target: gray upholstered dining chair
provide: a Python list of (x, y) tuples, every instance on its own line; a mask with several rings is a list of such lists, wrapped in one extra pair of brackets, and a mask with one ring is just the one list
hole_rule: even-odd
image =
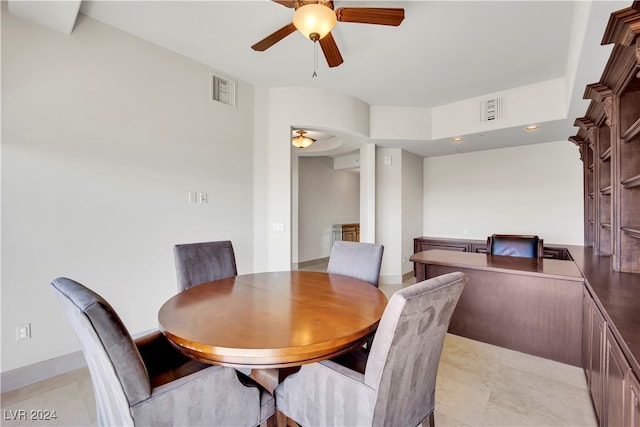
[(57, 278), (51, 284), (79, 339), (91, 375), (96, 401), (98, 426), (144, 425), (149, 426), (174, 425), (211, 425), (256, 426), (272, 416), (275, 410), (273, 397), (246, 377), (232, 368), (208, 365), (188, 358), (177, 351), (160, 332), (156, 332), (134, 342), (118, 315), (102, 297), (79, 283), (67, 278)]
[(331, 251), (327, 268), (328, 273), (340, 274), (366, 281), (377, 287), (379, 280), (379, 276), (384, 248), (382, 244), (378, 244), (344, 241), (335, 241)]
[(275, 389), (276, 407), (287, 417), (304, 426), (416, 426), (428, 418), (430, 425), (434, 426), (435, 388), (437, 371), (444, 340), (453, 311), (468, 279), (462, 272), (455, 272), (433, 278), (407, 287), (396, 292), (391, 298), (383, 314), (370, 352), (359, 351), (366, 361), (360, 365), (345, 366), (333, 360), (303, 365), (299, 372), (289, 376)]
[(210, 242), (184, 244), (179, 244), (174, 246), (174, 255), (176, 268), (178, 291), (181, 292), (187, 289), (204, 283), (237, 275), (236, 262), (233, 247), (231, 241), (216, 241)]

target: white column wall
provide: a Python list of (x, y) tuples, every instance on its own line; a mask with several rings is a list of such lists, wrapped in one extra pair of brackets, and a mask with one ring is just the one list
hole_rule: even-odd
[[(259, 229), (256, 235), (266, 235), (266, 244), (256, 239), (256, 245), (266, 249), (261, 255), (266, 257), (265, 269), (272, 271), (289, 270), (293, 259), (291, 246), (292, 230), (292, 197), (291, 158), (290, 151), (291, 127), (326, 129), (367, 138), (369, 130), (369, 106), (356, 98), (325, 90), (295, 87), (269, 88), (259, 95), (267, 98), (259, 100), (268, 107), (263, 112), (268, 118), (265, 127), (267, 138), (260, 150), (267, 165), (256, 171), (256, 180), (266, 182), (266, 197), (256, 201), (255, 211), (267, 217), (266, 233)], [(285, 232), (273, 231), (273, 224), (285, 224)], [(300, 108), (300, 99), (314, 100), (305, 108)], [(256, 259), (257, 264), (263, 262)]]
[(360, 148), (360, 241), (371, 243), (376, 243), (376, 147), (372, 144), (366, 144)]
[[(376, 152), (376, 242), (384, 245), (384, 252), (380, 275), (380, 283), (401, 283), (402, 272), (401, 270), (402, 246), (402, 153), (401, 149), (377, 147)], [(390, 160), (390, 164), (385, 164), (385, 158)]]
[(413, 271), (413, 263), (409, 261), (409, 257), (413, 254), (414, 248), (414, 244), (413, 239), (422, 235), (423, 223), (423, 159), (413, 154), (404, 151), (401, 153), (402, 165), (402, 175), (401, 190), (402, 200), (401, 204), (402, 220), (402, 233), (401, 237), (402, 253), (402, 259), (398, 260), (401, 264), (401, 274), (406, 274)]

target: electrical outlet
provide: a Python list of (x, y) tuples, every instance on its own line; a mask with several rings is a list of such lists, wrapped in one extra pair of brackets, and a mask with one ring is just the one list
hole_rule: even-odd
[(16, 340), (19, 341), (29, 339), (31, 338), (31, 327), (30, 323), (27, 323), (27, 324), (19, 326), (16, 327)]

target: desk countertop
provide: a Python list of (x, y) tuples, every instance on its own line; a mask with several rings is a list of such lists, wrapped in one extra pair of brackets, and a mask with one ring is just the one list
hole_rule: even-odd
[(567, 246), (569, 252), (584, 276), (586, 285), (599, 308), (635, 372), (640, 378), (640, 274), (634, 273), (615, 272), (611, 270), (611, 261), (609, 256), (595, 256), (593, 248), (581, 246)]
[(430, 264), (474, 269), (525, 275), (550, 277), (567, 280), (583, 281), (584, 279), (579, 269), (573, 261), (550, 259), (536, 259), (504, 256), (490, 255), (478, 253), (461, 252), (435, 249), (417, 253), (410, 257), (410, 261), (421, 264)]

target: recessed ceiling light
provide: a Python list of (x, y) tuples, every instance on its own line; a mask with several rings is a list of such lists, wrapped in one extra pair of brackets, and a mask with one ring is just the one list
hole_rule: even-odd
[(529, 131), (534, 131), (539, 129), (539, 125), (530, 125), (524, 128), (526, 129), (524, 130)]
[(462, 137), (454, 137), (453, 139), (452, 137), (452, 142), (461, 142), (465, 139)]

